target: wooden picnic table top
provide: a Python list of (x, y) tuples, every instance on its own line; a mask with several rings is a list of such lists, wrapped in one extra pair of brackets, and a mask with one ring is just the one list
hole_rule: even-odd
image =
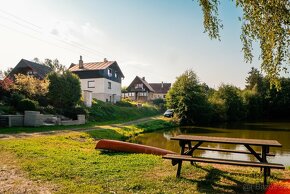
[(253, 139), (237, 138), (218, 137), (204, 136), (183, 135), (182, 135), (179, 135), (177, 136), (169, 138), (172, 140), (176, 140), (183, 141), (181, 140), (187, 141), (191, 141), (208, 142), (217, 143), (236, 144), (244, 144), (262, 146), (267, 146), (278, 147), (282, 147), (282, 146), (278, 141), (274, 140)]

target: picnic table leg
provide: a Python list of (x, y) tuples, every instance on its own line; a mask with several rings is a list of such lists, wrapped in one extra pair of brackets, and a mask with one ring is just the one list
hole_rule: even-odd
[(264, 176), (264, 186), (268, 185), (267, 184), (267, 168), (265, 166), (263, 174)]
[[(178, 165), (176, 177), (179, 178), (180, 176), (182, 164), (182, 160), (180, 160), (179, 162), (178, 160)], [(181, 148), (181, 155), (184, 155), (185, 146), (186, 142), (182, 141), (180, 141), (179, 144)]]
[(181, 159), (178, 163), (178, 165), (176, 177), (179, 178), (180, 176), (182, 164), (182, 160)]
[[(267, 163), (267, 159), (266, 156), (268, 152), (269, 154), (269, 146), (265, 146), (267, 145), (263, 146), (262, 147), (262, 162)], [(264, 185), (268, 184), (267, 183), (267, 176), (270, 176), (270, 168), (266, 167), (264, 169), (263, 167), (264, 173)]]

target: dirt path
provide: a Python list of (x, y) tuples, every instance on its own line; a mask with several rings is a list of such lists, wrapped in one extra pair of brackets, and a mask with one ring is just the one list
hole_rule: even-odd
[(83, 132), (90, 131), (100, 129), (105, 129), (117, 127), (123, 127), (129, 125), (133, 125), (146, 122), (148, 121), (157, 119), (161, 117), (162, 116), (155, 116), (153, 117), (148, 117), (127, 122), (119, 124), (104, 125), (92, 127), (82, 128), (78, 128), (62, 130), (40, 132), (28, 133), (7, 134), (0, 134), (0, 140), (3, 139), (23, 138), (27, 137), (31, 137), (47, 135), (51, 135), (63, 133), (67, 133), (73, 131), (85, 131)]
[(16, 160), (11, 153), (6, 153), (2, 151), (3, 152), (0, 152), (1, 157), (0, 158), (0, 193), (15, 194), (32, 194), (36, 193), (39, 194), (51, 194), (56, 187), (47, 184), (40, 181), (34, 181), (29, 179), (27, 173), (26, 173), (19, 168), (15, 161), (17, 161)]

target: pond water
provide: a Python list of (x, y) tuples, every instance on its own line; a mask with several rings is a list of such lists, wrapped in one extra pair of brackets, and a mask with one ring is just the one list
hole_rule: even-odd
[[(268, 159), (269, 162), (277, 163), (281, 163), (285, 165), (290, 166), (290, 122), (284, 123), (274, 123), (247, 123), (231, 125), (224, 125), (209, 127), (194, 126), (173, 128), (155, 132), (142, 134), (130, 140), (133, 142), (139, 143), (166, 149), (174, 151), (179, 153), (180, 149), (179, 145), (177, 141), (170, 140), (170, 137), (175, 136), (180, 134), (201, 135), (207, 136), (226, 137), (240, 138), (259, 139), (269, 139), (276, 140), (282, 144), (282, 148), (270, 147), (270, 152), (275, 154), (275, 156), (269, 156)], [(237, 154), (221, 152), (206, 151), (202, 150), (195, 151), (195, 155), (200, 156), (208, 157), (229, 159), (246, 160), (250, 160), (254, 161), (256, 159), (254, 157), (247, 154)], [(248, 150), (242, 145), (220, 144), (207, 144), (205, 143), (201, 145), (216, 148), (230, 149), (239, 150)], [(260, 151), (261, 148), (253, 146), (254, 150)]]

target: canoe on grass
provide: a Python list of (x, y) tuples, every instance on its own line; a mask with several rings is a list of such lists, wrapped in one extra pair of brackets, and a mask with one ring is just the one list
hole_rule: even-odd
[(159, 148), (150, 146), (132, 143), (125, 142), (121, 141), (113, 140), (102, 139), (97, 142), (95, 149), (109, 150), (114, 151), (125, 152), (136, 153), (140, 153), (158, 155), (162, 155), (171, 154), (175, 153), (175, 152), (164, 149)]

